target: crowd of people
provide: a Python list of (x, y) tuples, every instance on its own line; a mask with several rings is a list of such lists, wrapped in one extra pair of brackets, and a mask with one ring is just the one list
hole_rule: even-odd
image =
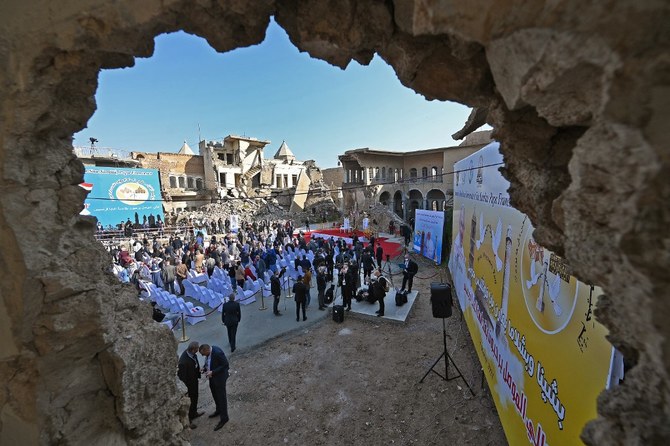
[[(311, 304), (312, 290), (316, 288), (318, 309), (324, 311), (333, 300), (333, 288), (340, 287), (345, 309), (350, 311), (352, 300), (361, 286), (366, 289), (366, 299), (372, 303), (379, 302), (378, 317), (385, 313), (384, 298), (389, 289), (388, 280), (382, 276), (383, 248), (372, 236), (367, 244), (353, 234), (350, 244), (342, 238), (322, 238), (310, 237), (295, 229), (291, 221), (241, 223), (238, 231), (206, 236), (206, 231), (199, 231), (183, 239), (178, 236), (160, 239), (131, 239), (128, 247), (115, 247), (110, 249), (116, 274), (121, 281), (136, 284), (139, 292), (141, 282), (150, 282), (174, 295), (185, 295), (184, 283), (191, 273), (212, 275), (217, 267), (229, 274), (231, 283), (242, 287), (247, 280), (260, 278), (267, 282), (274, 300), (273, 313), (280, 317), (279, 302), (285, 288), (286, 260), (292, 259), (292, 270), (302, 273), (293, 278), (292, 290), (295, 303), (296, 321), (307, 320), (306, 308)], [(225, 385), (228, 372), (228, 361), (219, 347), (192, 343), (179, 360), (179, 376), (187, 386), (191, 398), (190, 423), (194, 429), (193, 420), (203, 414), (197, 412), (197, 382), (203, 371), (208, 378), (217, 409), (213, 416), (221, 416), (215, 430), (220, 429), (228, 420)], [(222, 322), (226, 325), (231, 352), (235, 351), (237, 325), (241, 319), (240, 306), (232, 294), (222, 306)], [(407, 284), (411, 292), (412, 277), (416, 272), (416, 264), (408, 260), (403, 287)], [(154, 320), (173, 319), (179, 315), (163, 313), (154, 306)], [(205, 366), (201, 369), (196, 352), (205, 356)], [(218, 224), (207, 229), (219, 230)]]
[(296, 297), (296, 320), (306, 320), (305, 308), (311, 304), (312, 290), (315, 286), (318, 297), (318, 310), (325, 310), (328, 306), (325, 300), (326, 285), (333, 280), (335, 268), (339, 271), (337, 284), (340, 288), (347, 309), (351, 308), (351, 298), (360, 286), (359, 267), (363, 272), (363, 281), (366, 286), (377, 277), (372, 274), (373, 269), (381, 269), (384, 254), (382, 246), (372, 236), (367, 246), (354, 234), (350, 244), (342, 238), (308, 238), (301, 232), (296, 232), (291, 221), (281, 222), (260, 221), (242, 225), (236, 233), (229, 232), (222, 236), (212, 235), (209, 239), (201, 232), (182, 240), (179, 236), (171, 237), (166, 241), (157, 237), (131, 240), (130, 248), (118, 247), (110, 249), (115, 266), (115, 272), (121, 281), (133, 283), (139, 287), (141, 281), (149, 281), (175, 295), (185, 295), (184, 282), (192, 269), (196, 274), (207, 273), (210, 277), (216, 268), (222, 268), (230, 277), (232, 282), (242, 287), (247, 280), (268, 279), (273, 297), (273, 314), (281, 316), (278, 306), (282, 290), (281, 279), (285, 271), (279, 265), (290, 251), (296, 269), (300, 267), (301, 273), (293, 285), (292, 290)]

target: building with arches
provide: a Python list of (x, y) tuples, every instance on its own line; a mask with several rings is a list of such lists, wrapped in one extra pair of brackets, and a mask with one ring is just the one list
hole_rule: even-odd
[(343, 170), (343, 210), (364, 210), (373, 203), (382, 203), (406, 221), (412, 221), (416, 209), (437, 210), (444, 210), (451, 206), (453, 201), (453, 167), (455, 162), (475, 152), (490, 142), (490, 131), (481, 131), (470, 134), (460, 145), (447, 147), (401, 152), (362, 148), (349, 150), (339, 157)]

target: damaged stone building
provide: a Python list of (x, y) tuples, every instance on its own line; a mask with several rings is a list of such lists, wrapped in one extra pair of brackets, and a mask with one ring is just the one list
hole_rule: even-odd
[(271, 142), (251, 137), (228, 135), (221, 142), (204, 140), (199, 143), (199, 154), (195, 154), (185, 141), (177, 153), (163, 152), (154, 153), (144, 152), (132, 152), (129, 161), (138, 167), (158, 169), (160, 173), (162, 195), (166, 212), (178, 213), (186, 211), (194, 211), (201, 206), (215, 202), (226, 197), (275, 197), (286, 209), (302, 211), (310, 204), (324, 200), (321, 190), (326, 188), (321, 183), (319, 174), (320, 170), (313, 161), (299, 161), (284, 141), (272, 158), (266, 159), (264, 155), (264, 148)]
[(177, 153), (161, 152), (156, 153), (142, 152), (132, 152), (131, 157), (139, 163), (139, 167), (159, 170), (164, 211), (168, 213), (177, 213), (194, 210), (201, 206), (211, 202), (214, 193), (206, 187), (203, 157), (196, 155), (185, 141)]
[(339, 157), (343, 170), (343, 208), (364, 211), (376, 203), (381, 203), (405, 221), (410, 221), (413, 217), (416, 209), (445, 210), (453, 201), (453, 164), (478, 150), (490, 142), (490, 131), (482, 131), (471, 134), (458, 146), (399, 152), (364, 148), (349, 150)]
[(205, 38), (216, 51), (224, 52), (262, 42), (272, 16), (299, 50), (343, 69), (353, 61), (367, 65), (376, 53), (393, 68), (402, 84), (429, 99), (457, 101), (479, 110), (473, 129), (486, 122), (496, 129), (493, 138), (501, 143), (512, 204), (532, 219), (535, 239), (567, 260), (580, 280), (602, 285), (595, 315), (609, 330), (608, 340), (624, 355), (626, 381), (598, 397), (598, 418), (586, 424), (581, 436), (588, 445), (665, 444), (670, 440), (670, 277), (670, 238), (670, 162), (667, 123), (670, 112), (669, 9), (667, 1), (586, 2), (574, 0), (539, 1), (445, 2), (407, 0), (336, 2), (279, 0), (245, 1), (186, 1), (76, 0), (58, 3), (5, 0), (0, 5), (0, 245), (4, 277), (0, 286), (0, 444), (185, 444), (187, 420), (174, 377), (177, 360), (175, 336), (150, 321), (149, 305), (138, 302), (134, 290), (120, 285), (108, 271), (109, 256), (93, 238), (95, 219), (79, 216), (86, 193), (80, 186), (85, 169), (72, 152), (72, 135), (84, 128), (96, 109), (95, 98), (100, 70), (133, 66), (135, 58), (152, 56), (156, 35), (182, 30)]

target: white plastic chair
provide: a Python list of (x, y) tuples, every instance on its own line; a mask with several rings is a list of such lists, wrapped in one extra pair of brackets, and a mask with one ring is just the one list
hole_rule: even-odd
[(240, 304), (247, 305), (253, 302), (256, 300), (254, 294), (255, 294), (253, 291), (249, 290), (245, 290), (238, 286), (237, 288), (236, 295), (236, 299)]
[[(190, 302), (185, 302), (186, 308), (185, 316), (187, 321), (190, 325), (194, 325), (198, 323), (206, 320), (205, 313), (203, 308), (199, 306), (195, 306)], [(195, 316), (201, 316), (199, 317), (193, 317)]]

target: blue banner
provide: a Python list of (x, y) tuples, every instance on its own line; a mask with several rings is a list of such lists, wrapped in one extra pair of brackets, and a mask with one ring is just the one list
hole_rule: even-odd
[(85, 207), (81, 214), (95, 216), (104, 228), (115, 227), (120, 224), (124, 224), (129, 220), (134, 224), (154, 226), (157, 221), (164, 221), (163, 208), (158, 170), (152, 169), (126, 168), (85, 166), (84, 183), (79, 185), (90, 192), (85, 201)]

